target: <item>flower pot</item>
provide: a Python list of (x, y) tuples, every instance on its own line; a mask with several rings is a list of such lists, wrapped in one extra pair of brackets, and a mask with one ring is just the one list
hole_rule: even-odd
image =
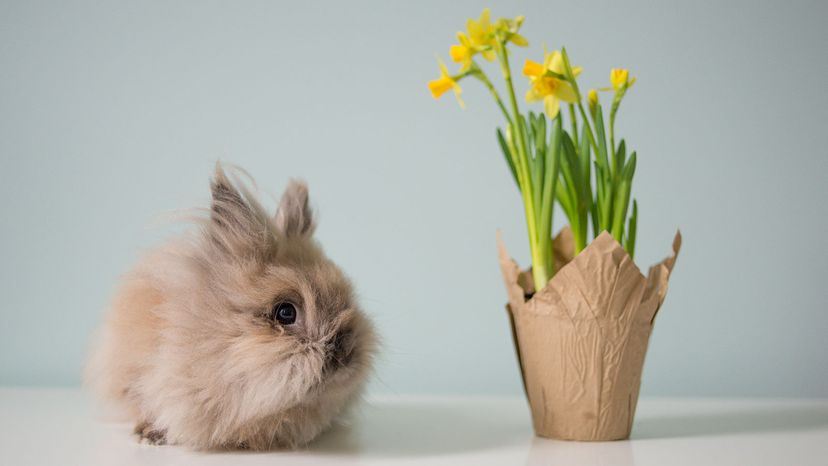
[(673, 243), (673, 255), (650, 268), (648, 276), (644, 276), (624, 249), (605, 231), (573, 259), (572, 233), (565, 228), (554, 241), (557, 272), (542, 291), (534, 292), (530, 271), (522, 271), (509, 256), (499, 236), (498, 243), (501, 267), (509, 298), (507, 307), (526, 393), (531, 410), (535, 434), (542, 437), (570, 440), (595, 441), (627, 439), (630, 435), (638, 397), (643, 363), (655, 317), (666, 295), (668, 280), (681, 245), (681, 235), (677, 233)]

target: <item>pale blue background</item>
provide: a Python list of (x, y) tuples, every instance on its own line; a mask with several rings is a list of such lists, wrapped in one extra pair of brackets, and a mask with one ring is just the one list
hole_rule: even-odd
[[(77, 385), (90, 334), (100, 319), (116, 279), (147, 248), (176, 229), (163, 221), (165, 212), (207, 204), (210, 173), (217, 158), (243, 165), (272, 196), (278, 196), (290, 175), (308, 179), (321, 219), (318, 232), (328, 251), (355, 279), (364, 303), (379, 325), (386, 344), (371, 389), (374, 393), (519, 394), (521, 389), (503, 305), (505, 298), (495, 254), (494, 232), (500, 226), (512, 252), (525, 264), (528, 257), (520, 202), (492, 134), (500, 118), (487, 94), (475, 82), (464, 83), (468, 110), (461, 111), (451, 97), (433, 102), (424, 84), (436, 75), (435, 52), (445, 57), (457, 31), (486, 4), (475, 2), (78, 2), (2, 1), (0, 9), (0, 384), (12, 385)], [(645, 267), (667, 255), (674, 230), (681, 226), (686, 242), (650, 346), (642, 390), (645, 395), (709, 395), (828, 396), (828, 349), (826, 153), (828, 12), (825, 2), (741, 2), (537, 1), (493, 4), (495, 15), (526, 14), (525, 32), (537, 60), (544, 42), (552, 49), (566, 43), (575, 62), (584, 66), (583, 86), (604, 85), (611, 66), (628, 66), (639, 79), (625, 102), (618, 129), (640, 153), (635, 192), (641, 207), (638, 263)]]

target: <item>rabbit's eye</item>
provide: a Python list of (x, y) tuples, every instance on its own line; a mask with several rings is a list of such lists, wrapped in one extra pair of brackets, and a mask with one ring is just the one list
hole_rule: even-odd
[(276, 321), (283, 325), (288, 325), (292, 324), (296, 321), (297, 315), (297, 311), (294, 305), (286, 302), (282, 302), (275, 306), (272, 312), (272, 318)]

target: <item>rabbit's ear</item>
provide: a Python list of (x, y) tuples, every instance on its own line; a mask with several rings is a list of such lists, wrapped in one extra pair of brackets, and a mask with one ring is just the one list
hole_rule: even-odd
[(226, 250), (232, 252), (241, 252), (256, 249), (266, 248), (272, 239), (267, 227), (267, 219), (261, 207), (244, 191), (240, 191), (228, 178), (221, 165), (217, 163), (215, 174), (211, 184), (212, 197), (209, 232), (212, 239)]
[(276, 226), (281, 233), (286, 236), (310, 236), (315, 228), (312, 211), (309, 205), (308, 192), (307, 186), (303, 181), (297, 180), (291, 180), (282, 197), (276, 215)]

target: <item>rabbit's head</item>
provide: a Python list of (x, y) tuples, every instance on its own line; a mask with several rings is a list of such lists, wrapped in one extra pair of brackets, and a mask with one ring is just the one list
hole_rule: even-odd
[[(168, 429), (173, 441), (204, 446), (243, 445), (258, 449), (278, 444), (293, 445), (306, 443), (321, 431), (365, 383), (375, 345), (374, 329), (357, 305), (350, 282), (313, 239), (314, 223), (306, 185), (292, 180), (283, 195), (275, 216), (268, 213), (242, 184), (231, 181), (219, 165), (212, 183), (212, 200), (210, 215), (193, 245), (196, 253), (183, 254), (178, 258), (187, 263), (187, 292), (177, 294), (182, 302), (165, 304), (169, 321), (162, 336), (163, 384), (179, 407), (159, 406), (154, 411), (160, 425)], [(188, 437), (195, 433), (195, 438), (175, 438), (177, 431)]]

